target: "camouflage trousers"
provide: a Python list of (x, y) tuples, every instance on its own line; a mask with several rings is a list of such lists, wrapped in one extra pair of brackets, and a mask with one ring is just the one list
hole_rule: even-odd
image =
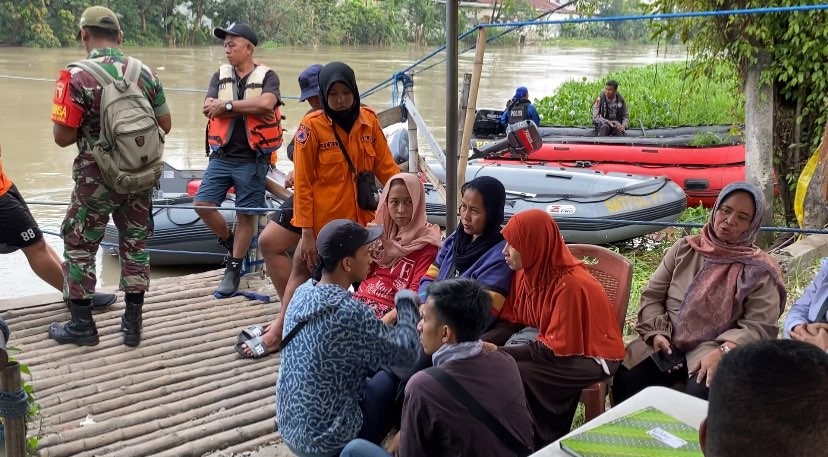
[(75, 160), (73, 168), (74, 189), (61, 230), (64, 241), (64, 298), (73, 299), (90, 298), (96, 287), (96, 254), (105, 232), (105, 228), (111, 214), (119, 234), (119, 248), (121, 272), (119, 289), (129, 293), (145, 291), (149, 285), (149, 255), (147, 251), (147, 238), (152, 235), (151, 200), (152, 190), (130, 194), (121, 194), (107, 189), (101, 181), (99, 168), (90, 154), (80, 154)]

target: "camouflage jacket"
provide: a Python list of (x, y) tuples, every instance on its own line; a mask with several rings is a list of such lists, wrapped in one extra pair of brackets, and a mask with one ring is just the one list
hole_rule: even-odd
[[(53, 122), (78, 129), (77, 146), (80, 153), (90, 152), (100, 136), (100, 102), (102, 88), (91, 74), (77, 67), (69, 67), (62, 70), (56, 85), (51, 118)], [(138, 83), (154, 110), (156, 118), (170, 113), (160, 80), (152, 69), (144, 65)], [(99, 48), (91, 51), (87, 58), (100, 63), (107, 72), (118, 79), (122, 79), (128, 58), (118, 48)]]

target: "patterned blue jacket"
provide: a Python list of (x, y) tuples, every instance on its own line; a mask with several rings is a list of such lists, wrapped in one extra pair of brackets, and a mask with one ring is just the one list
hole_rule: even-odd
[[(309, 454), (326, 454), (340, 449), (357, 436), (364, 420), (358, 403), (363, 399), (363, 389), (369, 376), (385, 365), (412, 365), (418, 356), (419, 339), (416, 327), (418, 319), (416, 300), (398, 302), (398, 323), (392, 327), (377, 319), (369, 308), (337, 285), (317, 285), (315, 281), (310, 280), (297, 289), (285, 316), (284, 335), (288, 334), (298, 322), (309, 321), (281, 352), (281, 364), (276, 391), (276, 413), (282, 438), (292, 449)], [(410, 292), (412, 298), (417, 296)]]

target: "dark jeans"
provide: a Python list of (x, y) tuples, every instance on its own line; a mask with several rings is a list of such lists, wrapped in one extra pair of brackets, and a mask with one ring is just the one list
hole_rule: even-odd
[(647, 387), (654, 386), (672, 387), (676, 382), (685, 382), (684, 392), (695, 397), (707, 400), (709, 391), (704, 382), (698, 383), (695, 375), (689, 377), (686, 365), (680, 369), (669, 373), (662, 373), (652, 358), (648, 358), (631, 369), (629, 369), (622, 365), (614, 375), (612, 389), (613, 399), (616, 404), (624, 401)]
[(381, 369), (369, 380), (364, 389), (365, 396), (359, 406), (363, 414), (363, 424), (358, 437), (377, 443), (381, 442), (392, 428), (396, 419), (394, 406), (398, 383), (395, 378)]

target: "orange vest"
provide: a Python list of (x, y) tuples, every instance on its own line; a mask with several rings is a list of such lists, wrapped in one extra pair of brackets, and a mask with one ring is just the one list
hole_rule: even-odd
[[(270, 164), (275, 165), (277, 157), (276, 150), (282, 145), (283, 137), (283, 130), (281, 124), (282, 118), (279, 102), (274, 109), (274, 121), (266, 122), (256, 116), (244, 115), (248, 144), (251, 149), (261, 154), (270, 154)], [(213, 151), (227, 144), (231, 136), (234, 123), (240, 117), (210, 118), (207, 127), (207, 142), (209, 149)], [(219, 87), (218, 98), (222, 100), (231, 101), (236, 99), (238, 93), (233, 66), (224, 63), (219, 70)], [(243, 99), (250, 99), (261, 95), (265, 75), (270, 69), (263, 65), (257, 65), (247, 78)]]
[(2, 162), (0, 162), (0, 196), (4, 195), (11, 187), (12, 183), (10, 179), (3, 173), (2, 166)]

